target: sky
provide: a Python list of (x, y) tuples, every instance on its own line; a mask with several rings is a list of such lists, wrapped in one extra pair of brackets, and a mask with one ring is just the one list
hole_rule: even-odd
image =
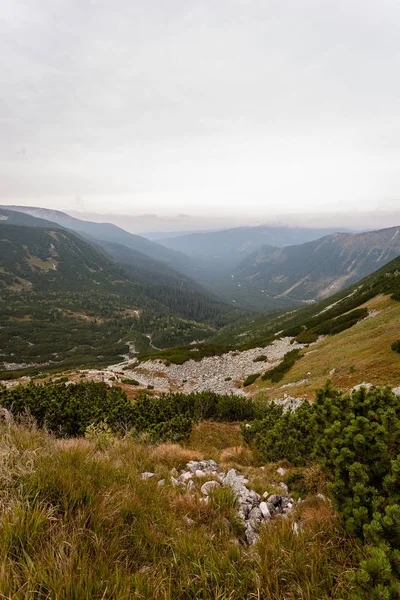
[(108, 216), (146, 221), (146, 228), (193, 228), (213, 225), (265, 222), (272, 220), (328, 223), (334, 218), (346, 224), (346, 216), (373, 224), (379, 219), (391, 226), (400, 210), (400, 5), (398, 0), (205, 0), (0, 0), (0, 204), (34, 205), (87, 215)]

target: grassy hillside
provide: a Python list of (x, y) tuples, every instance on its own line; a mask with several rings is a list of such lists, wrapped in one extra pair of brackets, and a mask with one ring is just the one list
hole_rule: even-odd
[[(198, 487), (193, 491), (172, 486), (170, 470), (182, 468), (188, 460), (210, 458), (198, 450), (197, 441), (206, 439), (220, 448), (217, 457), (226, 471), (232, 465), (246, 473), (251, 485), (260, 491), (273, 489), (278, 464), (261, 469), (249, 451), (244, 451), (245, 461), (231, 462), (232, 443), (240, 436), (236, 426), (199, 424), (186, 446), (166, 443), (155, 447), (135, 442), (130, 436), (122, 437), (94, 435), (78, 439), (57, 439), (31, 426), (21, 425), (1, 426), (0, 451), (4, 458), (0, 468), (2, 483), (0, 527), (0, 590), (5, 599), (30, 600), (35, 596), (60, 600), (104, 598), (115, 600), (127, 600), (135, 597), (151, 600), (186, 600), (190, 598), (244, 600), (254, 598), (282, 600), (301, 596), (305, 600), (325, 598), (348, 598), (353, 588), (348, 573), (354, 573), (364, 553), (360, 545), (346, 534), (333, 507), (314, 496), (325, 487), (321, 476), (315, 479), (312, 492), (293, 518), (303, 524), (297, 536), (293, 532), (293, 519), (277, 519), (262, 529), (259, 543), (251, 549), (239, 542), (242, 534), (232, 495), (228, 493), (213, 493), (208, 504), (201, 501), (202, 495)], [(143, 481), (140, 476), (144, 470), (158, 474), (155, 479)], [(165, 478), (166, 486), (158, 487), (157, 481)]]
[(400, 387), (400, 356), (391, 349), (391, 345), (400, 337), (400, 303), (385, 295), (378, 295), (361, 306), (368, 308), (371, 316), (348, 329), (333, 336), (327, 336), (321, 341), (301, 351), (301, 358), (279, 382), (263, 381), (259, 379), (252, 389), (269, 398), (281, 398), (284, 392), (297, 397), (313, 398), (315, 390), (321, 387), (328, 377), (336, 387), (348, 390), (364, 381), (374, 385)]

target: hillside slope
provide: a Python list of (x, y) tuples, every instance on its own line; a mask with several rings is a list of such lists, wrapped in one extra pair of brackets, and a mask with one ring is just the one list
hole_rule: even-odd
[(167, 266), (121, 244), (103, 242), (99, 242), (100, 248), (111, 258), (122, 266), (131, 279), (140, 284), (142, 290), (147, 297), (167, 306), (171, 313), (183, 317), (210, 323), (218, 327), (245, 317), (247, 312), (230, 307), (218, 298), (211, 295), (200, 284)]
[(378, 295), (359, 307), (368, 309), (369, 317), (361, 320), (352, 327), (332, 336), (328, 335), (301, 351), (300, 358), (279, 382), (263, 381), (259, 378), (252, 389), (252, 393), (260, 392), (262, 397), (266, 396), (272, 399), (281, 399), (285, 393), (291, 396), (313, 399), (316, 389), (324, 385), (327, 379), (331, 380), (336, 387), (347, 391), (362, 383), (395, 388), (400, 387), (400, 355), (394, 352), (391, 346), (400, 336), (400, 302), (385, 295)]
[(39, 218), (48, 220), (57, 223), (63, 227), (79, 233), (91, 240), (99, 240), (112, 243), (117, 243), (122, 244), (149, 257), (167, 264), (174, 268), (182, 269), (184, 272), (191, 271), (191, 266), (190, 259), (182, 253), (172, 250), (167, 249), (163, 246), (138, 235), (132, 234), (113, 224), (109, 223), (99, 223), (78, 219), (60, 211), (36, 207), (14, 206), (9, 206), (4, 207), (14, 211), (24, 213)]
[(23, 225), (33, 227), (55, 227), (58, 229), (63, 228), (55, 222), (45, 219), (37, 217), (24, 213), (13, 210), (0, 206), (0, 223), (10, 225)]
[[(149, 383), (155, 382), (161, 370), (167, 379), (163, 384), (185, 389), (208, 389), (210, 379), (214, 388), (226, 394), (239, 384), (245, 394), (260, 391), (268, 397), (281, 399), (285, 393), (312, 397), (314, 391), (332, 374), (335, 385), (346, 389), (363, 381), (379, 385), (400, 386), (400, 355), (392, 349), (392, 344), (400, 338), (400, 256), (376, 272), (332, 297), (307, 307), (248, 319), (239, 324), (227, 326), (205, 343), (173, 348), (151, 355), (152, 360), (163, 359), (167, 362), (161, 367), (156, 363), (143, 362), (131, 375), (144, 376)], [(275, 381), (260, 377), (273, 367), (282, 369)], [(298, 349), (283, 369), (283, 354)], [(256, 376), (243, 388), (244, 379), (252, 374)]]
[(357, 234), (337, 233), (309, 243), (278, 249), (267, 246), (246, 258), (236, 271), (235, 276), (240, 282), (264, 289), (266, 293), (278, 298), (287, 298), (297, 302), (315, 300), (329, 296), (374, 271), (400, 254), (400, 226), (387, 229)]
[[(156, 334), (158, 347), (205, 338), (214, 332), (214, 324), (227, 313), (232, 312), (228, 307), (211, 299), (205, 295), (197, 297), (190, 291), (190, 281), (186, 290), (176, 284), (172, 276), (166, 273), (160, 282), (152, 281), (145, 269), (140, 273), (129, 273), (90, 244), (68, 230), (55, 227), (29, 227), (22, 225), (8, 225), (6, 221), (0, 221), (0, 351), (4, 369), (20, 368), (43, 363), (54, 365), (100, 364), (120, 360), (121, 355), (128, 352), (127, 341), (135, 341), (142, 351), (149, 347), (149, 342)], [(180, 318), (178, 306), (182, 306), (181, 314), (188, 318)]]

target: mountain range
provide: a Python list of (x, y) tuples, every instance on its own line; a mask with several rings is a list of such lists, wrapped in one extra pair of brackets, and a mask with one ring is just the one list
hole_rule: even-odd
[(265, 293), (276, 298), (286, 297), (296, 302), (317, 300), (331, 295), (388, 263), (400, 254), (400, 226), (387, 229), (356, 234), (336, 233), (308, 243), (280, 248), (265, 246), (248, 256), (235, 270), (236, 281), (264, 289)]
[[(239, 228), (175, 236), (154, 241), (128, 232), (110, 223), (99, 223), (78, 219), (62, 212), (34, 207), (21, 207), (11, 206), (2, 210), (11, 210), (20, 224), (25, 217), (16, 216), (23, 214), (52, 223), (74, 232), (96, 246), (101, 252), (121, 264), (143, 283), (151, 273), (155, 274), (159, 285), (171, 280), (187, 292), (207, 295), (238, 308), (256, 310), (284, 309), (297, 304), (313, 302), (330, 295), (377, 269), (400, 254), (400, 236), (396, 227), (375, 231), (356, 233), (326, 229), (263, 226)], [(38, 226), (38, 222), (33, 221), (29, 224)]]

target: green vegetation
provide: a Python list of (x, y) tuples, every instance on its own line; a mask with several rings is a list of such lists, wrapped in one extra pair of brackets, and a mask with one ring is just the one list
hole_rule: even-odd
[[(280, 520), (263, 530), (258, 545), (249, 550), (236, 543), (237, 517), (232, 497), (226, 490), (212, 495), (209, 504), (201, 503), (195, 494), (169, 484), (169, 469), (196, 457), (195, 453), (170, 444), (153, 448), (134, 441), (128, 436), (114, 439), (104, 427), (89, 430), (86, 439), (60, 440), (34, 428), (15, 424), (10, 426), (0, 425), (0, 466), (2, 510), (0, 516), (0, 595), (7, 599), (30, 600), (37, 598), (64, 600), (129, 600), (135, 598), (146, 600), (188, 600), (194, 598), (206, 600), (284, 600), (295, 597), (309, 600), (349, 598), (354, 586), (348, 578), (363, 557), (362, 549), (345, 534), (335, 513), (328, 505), (311, 499), (300, 506), (298, 517), (303, 525), (297, 536), (293, 534), (291, 521)], [(158, 473), (154, 480), (142, 481), (140, 475), (144, 470)], [(157, 479), (163, 477), (167, 482), (163, 488), (157, 487)]]
[(208, 295), (197, 284), (152, 260), (137, 253), (138, 265), (127, 265), (125, 269), (105, 256), (102, 251), (68, 231), (57, 227), (41, 226), (8, 225), (6, 221), (0, 221), (0, 346), (3, 350), (0, 366), (0, 371), (9, 372), (21, 370), (33, 374), (44, 370), (56, 370), (79, 366), (100, 366), (118, 362), (129, 352), (128, 342), (134, 342), (139, 351), (149, 352), (149, 334), (154, 345), (161, 348), (188, 343), (195, 339), (205, 339), (214, 334), (216, 329), (244, 315)]
[(253, 384), (260, 376), (260, 373), (257, 373), (249, 375), (243, 383), (243, 387), (246, 387)]
[(281, 312), (274, 311), (265, 315), (254, 317), (235, 324), (228, 325), (219, 331), (205, 343), (196, 345), (197, 350), (193, 352), (193, 346), (182, 346), (175, 348), (170, 348), (164, 352), (151, 354), (150, 358), (164, 358), (180, 365), (188, 359), (199, 360), (205, 356), (218, 355), (234, 350), (246, 350), (252, 348), (265, 346), (278, 337), (293, 336), (301, 343), (308, 344), (316, 341), (319, 335), (334, 335), (351, 327), (368, 315), (367, 309), (360, 306), (380, 294), (387, 294), (396, 300), (400, 300), (400, 258), (397, 258), (373, 274), (365, 278), (360, 282), (335, 295), (309, 307)]
[(391, 345), (392, 350), (400, 354), (400, 340), (398, 340)]
[(281, 407), (272, 405), (267, 409), (262, 419), (254, 422), (250, 428), (243, 428), (242, 432), (246, 440), (253, 445), (266, 461), (288, 460), (292, 465), (304, 465), (316, 460), (320, 463), (328, 478), (330, 494), (348, 532), (356, 536), (366, 544), (367, 558), (361, 564), (360, 570), (354, 578), (358, 591), (354, 598), (398, 598), (400, 573), (399, 563), (400, 547), (398, 530), (400, 505), (400, 400), (390, 389), (373, 388), (369, 391), (364, 388), (347, 396), (327, 385), (318, 391), (314, 404), (305, 403), (295, 412), (283, 412)]
[(140, 385), (140, 382), (134, 379), (128, 378), (124, 378), (120, 381), (124, 384), (132, 385), (136, 386)]
[(257, 357), (252, 361), (255, 362), (264, 362), (268, 360), (268, 357), (265, 355), (261, 355)]
[(8, 408), (17, 418), (29, 414), (33, 417), (39, 426), (44, 426), (57, 436), (66, 437), (83, 435), (89, 426), (105, 422), (114, 432), (132, 431), (132, 435), (147, 434), (150, 441), (186, 439), (190, 434), (193, 424), (204, 419), (219, 421), (240, 421), (256, 418), (256, 408), (252, 400), (233, 395), (220, 395), (210, 392), (183, 394), (164, 394), (156, 398), (143, 393), (132, 403), (118, 385), (108, 389), (105, 383), (81, 382), (74, 384), (52, 384), (36, 385), (32, 383), (25, 387), (21, 385), (11, 389), (0, 388), (0, 406)]
[(262, 377), (263, 381), (268, 380), (275, 382), (279, 382), (284, 376), (301, 357), (299, 348), (286, 353), (281, 363), (275, 367), (265, 372)]

